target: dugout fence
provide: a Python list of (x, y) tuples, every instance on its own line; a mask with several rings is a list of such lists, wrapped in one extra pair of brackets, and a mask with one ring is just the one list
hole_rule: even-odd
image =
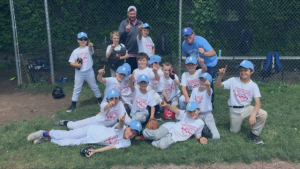
[[(26, 83), (47, 82), (58, 83), (63, 76), (71, 82), (74, 78), (74, 69), (69, 64), (68, 60), (72, 51), (77, 47), (76, 35), (82, 31), (86, 32), (94, 46), (95, 50), (94, 59), (94, 72), (108, 64), (105, 58), (106, 47), (110, 44), (109, 34), (112, 30), (117, 30), (122, 20), (127, 19), (126, 11), (129, 5), (137, 6), (137, 18), (148, 24), (152, 27), (149, 35), (157, 46), (156, 54), (162, 56), (163, 61), (172, 62), (176, 73), (180, 76), (185, 71), (184, 60), (181, 51), (181, 45), (183, 41), (180, 30), (185, 27), (192, 27), (196, 35), (200, 35), (207, 39), (217, 53), (218, 57), (217, 69), (228, 65), (228, 70), (224, 80), (233, 76), (239, 76), (235, 66), (244, 59), (252, 60), (256, 70), (252, 78), (257, 81), (262, 81), (261, 72), (262, 68), (265, 64), (265, 58), (269, 52), (274, 51), (278, 52), (281, 58), (280, 62), (284, 71), (284, 82), (288, 84), (298, 84), (300, 79), (300, 62), (299, 58), (300, 36), (299, 29), (300, 3), (296, 0), (287, 1), (271, 0), (256, 1), (250, 0), (231, 0), (227, 1), (215, 0), (125, 0), (108, 1), (88, 0), (67, 1), (63, 0), (43, 1), (21, 0), (9, 0), (11, 13), (17, 75), (18, 75), (18, 84)], [(264, 82), (282, 82), (281, 74), (271, 74), (271, 76), (264, 78)], [(165, 51), (159, 48), (168, 42), (169, 48)], [(109, 66), (106, 66), (107, 70), (105, 76), (109, 76)], [(168, 37), (166, 42), (160, 37)]]

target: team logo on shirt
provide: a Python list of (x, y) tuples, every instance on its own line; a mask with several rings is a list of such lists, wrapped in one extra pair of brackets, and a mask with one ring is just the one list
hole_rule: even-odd
[(202, 103), (203, 97), (203, 95), (199, 96), (195, 96), (195, 100), (198, 104)]
[(88, 52), (87, 51), (77, 54), (77, 58), (80, 58), (84, 61), (82, 62), (85, 63), (87, 62), (87, 58)]
[(129, 85), (129, 81), (128, 80), (124, 82), (123, 90), (125, 90), (127, 92), (131, 90)]
[(173, 90), (174, 92), (175, 88), (173, 81), (172, 82), (171, 84), (165, 84), (164, 88), (167, 93), (172, 93)]
[(134, 74), (135, 83), (137, 83), (137, 80), (140, 74)]
[(110, 144), (114, 145), (119, 144), (118, 137), (118, 135), (114, 135), (116, 136), (112, 136), (108, 138), (105, 140), (104, 139), (104, 143)]
[(119, 94), (122, 90), (121, 86), (116, 85), (112, 88), (118, 90), (119, 92)]
[(184, 136), (190, 136), (194, 134), (194, 133), (197, 129), (197, 128), (191, 125), (186, 122), (181, 124), (182, 134)]
[(189, 89), (192, 89), (197, 88), (201, 85), (200, 84), (198, 79), (194, 79), (192, 80), (187, 80), (188, 85)]
[(142, 109), (146, 107), (147, 105), (147, 100), (142, 98), (139, 94), (136, 100), (136, 103), (139, 109)]
[(106, 114), (105, 117), (105, 121), (111, 121), (115, 119), (118, 115), (118, 110), (112, 110), (114, 111), (109, 110)]
[(235, 87), (235, 90), (234, 88), (233, 92), (238, 101), (241, 103), (248, 100), (251, 96), (251, 94), (249, 90), (242, 89), (237, 87)]
[(151, 41), (145, 40), (144, 43), (148, 50), (151, 50), (152, 49), (152, 45)]

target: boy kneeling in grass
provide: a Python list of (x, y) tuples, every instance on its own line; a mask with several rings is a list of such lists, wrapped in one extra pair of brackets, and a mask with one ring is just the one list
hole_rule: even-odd
[(96, 150), (90, 149), (91, 153), (90, 153), (89, 157), (93, 155), (94, 153), (101, 152), (112, 149), (116, 149), (128, 147), (131, 145), (130, 139), (140, 134), (142, 127), (141, 123), (138, 121), (132, 121), (125, 127), (124, 123), (126, 115), (126, 111), (125, 114), (119, 117), (119, 122), (113, 127), (109, 127), (92, 125), (67, 131), (65, 130), (47, 130), (49, 131), (40, 130), (36, 132), (30, 134), (27, 138), (28, 141), (33, 141), (33, 144), (38, 144), (48, 140), (52, 142), (61, 146), (69, 146), (85, 144), (92, 144), (107, 145), (107, 146)]
[(199, 140), (201, 144), (207, 144), (207, 140), (205, 137), (201, 137), (202, 130), (204, 126), (204, 122), (198, 118), (200, 111), (199, 105), (195, 102), (189, 102), (186, 107), (186, 111), (178, 109), (177, 107), (166, 103), (163, 100), (160, 104), (161, 107), (166, 107), (177, 115), (174, 116), (181, 121), (175, 122), (169, 122), (165, 123), (155, 130), (151, 130), (145, 129), (143, 131), (143, 135), (145, 139), (149, 140), (153, 140), (152, 145), (162, 150), (169, 148), (173, 144), (179, 141), (185, 141), (193, 135), (195, 135), (197, 140)]

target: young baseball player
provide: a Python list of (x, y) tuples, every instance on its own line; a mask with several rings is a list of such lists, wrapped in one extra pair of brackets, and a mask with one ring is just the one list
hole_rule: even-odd
[[(245, 118), (249, 116), (249, 125), (254, 128), (250, 133), (250, 137), (255, 143), (260, 145), (264, 145), (264, 143), (259, 136), (265, 124), (267, 116), (267, 112), (261, 109), (261, 104), (260, 99), (261, 95), (258, 87), (256, 83), (251, 80), (251, 76), (254, 72), (254, 66), (249, 60), (243, 60), (237, 67), (240, 72), (240, 77), (233, 77), (221, 83), (221, 81), (226, 71), (227, 67), (219, 69), (219, 75), (216, 82), (215, 86), (218, 88), (230, 89), (230, 97), (228, 101), (228, 104), (230, 108), (230, 131), (236, 133), (240, 131), (242, 123)], [(255, 106), (250, 105), (254, 97), (255, 102)]]
[[(131, 67), (128, 63), (124, 63), (122, 66), (126, 68), (127, 71), (128, 69), (128, 72), (124, 81), (123, 82), (124, 85), (122, 91), (121, 90), (121, 95), (126, 105), (127, 104), (130, 108), (130, 109), (132, 108), (132, 104), (131, 102), (133, 97), (132, 94), (129, 83), (129, 76), (131, 73)], [(129, 111), (128, 113), (130, 113)]]
[(143, 52), (147, 54), (150, 59), (151, 59), (152, 55), (156, 54), (155, 53), (155, 47), (153, 42), (151, 38), (148, 36), (151, 28), (147, 23), (142, 24), (137, 28), (139, 29), (139, 33), (137, 37), (138, 51), (139, 53)]
[(135, 76), (134, 72), (129, 76), (130, 88), (133, 94), (133, 100), (132, 107), (130, 115), (131, 116), (133, 120), (137, 120), (141, 122), (142, 123), (146, 122), (146, 120), (149, 115), (149, 113), (147, 109), (147, 105), (151, 107), (151, 113), (150, 118), (154, 118), (155, 108), (156, 102), (154, 98), (151, 93), (146, 90), (147, 87), (149, 83), (149, 79), (148, 76), (143, 74), (139, 76), (137, 80), (137, 85), (140, 87), (135, 87), (133, 83), (134, 76)]
[[(76, 104), (78, 100), (84, 81), (86, 81), (94, 92), (95, 95), (98, 99), (98, 104), (101, 104), (102, 100), (100, 91), (96, 82), (94, 72), (92, 68), (93, 67), (93, 63), (92, 54), (94, 53), (93, 44), (89, 41), (88, 46), (86, 46), (88, 38), (87, 34), (83, 32), (82, 32), (78, 34), (77, 39), (78, 44), (79, 42), (79, 47), (74, 50), (71, 55), (69, 61), (71, 66), (75, 68), (75, 81), (72, 99), (72, 103), (68, 109), (67, 108), (67, 112), (71, 112), (76, 109)], [(77, 63), (78, 58), (81, 58), (82, 62), (83, 63)]]
[(189, 102), (186, 107), (186, 111), (178, 109), (176, 106), (166, 104), (163, 100), (160, 104), (161, 107), (165, 107), (169, 109), (176, 114), (175, 116), (180, 121), (176, 122), (169, 122), (165, 123), (155, 130), (151, 130), (145, 129), (143, 131), (143, 137), (148, 140), (153, 140), (152, 145), (162, 150), (169, 148), (173, 144), (179, 141), (185, 141), (193, 135), (195, 135), (197, 140), (199, 140), (201, 144), (207, 144), (207, 140), (205, 137), (201, 137), (201, 133), (204, 126), (204, 122), (198, 118), (200, 111), (199, 105), (195, 102)]
[(211, 88), (212, 78), (210, 74), (206, 72), (205, 72), (199, 77), (200, 81), (200, 87), (198, 88), (194, 88), (192, 92), (190, 97), (190, 101), (194, 101), (198, 103), (200, 108), (201, 112), (199, 115), (199, 118), (202, 119), (209, 129), (212, 135), (212, 139), (220, 139), (220, 135), (216, 126), (213, 114), (211, 113), (212, 109), (212, 104), (211, 99), (213, 91)]
[[(114, 77), (103, 78), (102, 76), (105, 74), (105, 64), (103, 68), (98, 71), (97, 80), (102, 83), (106, 86), (105, 91), (104, 90), (105, 95), (103, 100), (107, 99), (106, 98), (106, 95), (107, 91), (111, 89), (115, 89), (119, 91), (120, 94), (123, 89), (124, 85), (123, 81), (124, 81), (128, 72), (127, 68), (122, 66), (119, 67), (116, 72), (116, 76)], [(124, 104), (124, 102), (121, 96), (121, 100)]]
[[(199, 78), (201, 74), (207, 71), (207, 67), (205, 66), (204, 61), (203, 59), (198, 56), (198, 61), (201, 66), (202, 69), (200, 69), (196, 70), (198, 64), (197, 63), (197, 58), (192, 56), (186, 58), (185, 63), (185, 67), (187, 68), (188, 72), (184, 72), (182, 75), (181, 84), (181, 90), (183, 95), (181, 96), (179, 100), (180, 108), (181, 110), (185, 110), (186, 104), (189, 103), (189, 97), (191, 92), (194, 88), (198, 88), (200, 86), (198, 77)], [(188, 87), (188, 90), (186, 90), (186, 87)]]
[(112, 149), (116, 149), (130, 147), (131, 143), (130, 139), (140, 134), (142, 127), (141, 123), (138, 121), (131, 121), (126, 127), (124, 124), (126, 113), (119, 118), (119, 123), (114, 125), (113, 127), (109, 127), (93, 125), (87, 126), (73, 130), (65, 131), (67, 130), (50, 130), (46, 131), (42, 130), (32, 133), (26, 139), (33, 142), (33, 144), (39, 144), (45, 141), (50, 141), (61, 146), (71, 146), (85, 144), (94, 144), (105, 145), (107, 146), (96, 150), (90, 149), (91, 153), (89, 157), (93, 155), (94, 153), (101, 152)]
[(110, 63), (110, 69), (111, 77), (115, 77), (116, 75), (116, 71), (119, 66), (123, 65), (129, 57), (128, 52), (124, 44), (119, 44), (120, 37), (120, 33), (116, 30), (115, 30), (110, 33), (110, 39), (112, 40), (113, 44), (108, 46), (106, 50), (106, 58), (110, 61), (114, 63)]
[[(81, 120), (77, 121), (60, 120), (56, 122), (55, 123), (56, 126), (66, 126), (69, 128), (68, 129), (72, 130), (86, 126), (91, 125), (97, 125), (101, 126), (110, 127), (114, 126), (117, 122), (117, 120), (126, 111), (123, 104), (120, 100), (120, 98), (119, 91), (115, 89), (111, 89), (106, 92), (107, 98), (102, 100), (104, 101), (101, 104), (101, 112), (99, 113), (95, 116)], [(127, 115), (126, 114), (125, 124), (129, 124), (131, 120), (131, 118)]]
[(173, 105), (177, 107), (178, 105), (180, 91), (178, 87), (180, 84), (179, 79), (178, 81), (178, 77), (175, 73), (174, 75), (172, 65), (170, 62), (164, 62), (163, 65), (162, 70), (164, 74), (160, 79), (160, 85), (162, 92), (162, 94), (164, 98), (167, 103)]

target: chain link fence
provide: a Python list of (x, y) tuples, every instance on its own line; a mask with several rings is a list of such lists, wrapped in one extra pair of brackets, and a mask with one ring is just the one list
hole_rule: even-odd
[[(95, 52), (93, 56), (94, 64), (94, 72), (106, 65), (109, 65), (105, 57), (107, 46), (112, 43), (109, 37), (110, 32), (118, 29), (121, 21), (127, 18), (126, 14), (128, 6), (133, 5), (137, 7), (137, 18), (144, 22), (149, 24), (152, 28), (149, 35), (152, 39), (156, 47), (156, 54), (162, 56), (162, 62), (167, 61), (172, 62), (176, 73), (180, 76), (186, 70), (181, 55), (181, 46), (182, 40), (180, 30), (185, 27), (191, 27), (196, 34), (206, 38), (217, 53), (218, 57), (217, 69), (229, 65), (224, 80), (230, 77), (240, 75), (235, 68), (244, 58), (252, 61), (255, 67), (254, 80), (266, 82), (284, 82), (288, 84), (298, 84), (300, 77), (300, 58), (299, 54), (300, 40), (299, 32), (300, 14), (299, 8), (300, 4), (297, 0), (285, 1), (267, 0), (263, 1), (241, 0), (232, 0), (228, 1), (214, 0), (156, 0), (112, 1), (80, 0), (72, 1), (55, 0), (48, 1), (49, 19), (51, 34), (53, 65), (55, 82), (62, 77), (67, 77), (71, 82), (74, 78), (74, 69), (70, 65), (68, 61), (73, 50), (79, 46), (76, 39), (78, 33), (82, 31), (87, 33), (94, 46)], [(21, 83), (45, 82), (51, 77), (51, 71), (45, 12), (45, 5), (43, 1), (13, 0), (19, 52), (17, 62), (19, 62)], [(268, 73), (261, 76), (266, 63), (266, 57), (270, 51), (278, 52), (280, 56), (280, 64), (283, 69), (283, 74), (277, 68), (277, 61), (271, 59)], [(109, 66), (106, 66), (106, 76), (110, 76)], [(166, 43), (169, 48), (164, 50)]]

